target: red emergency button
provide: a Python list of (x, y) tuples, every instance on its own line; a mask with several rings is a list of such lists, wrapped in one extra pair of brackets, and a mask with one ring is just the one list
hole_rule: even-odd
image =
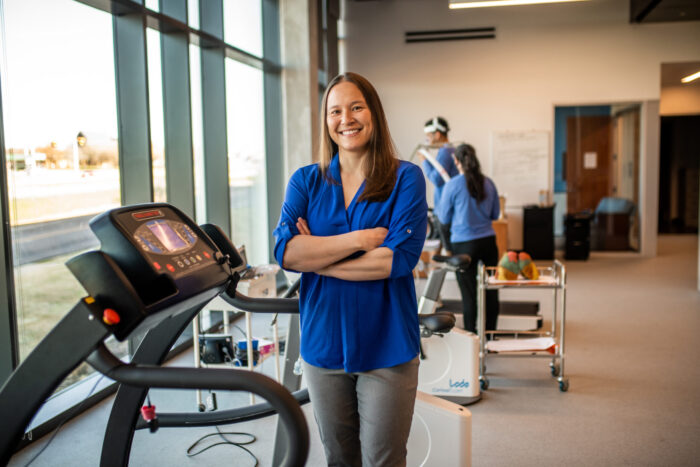
[(120, 322), (120, 315), (114, 310), (110, 308), (108, 308), (103, 311), (103, 322), (108, 325), (112, 325), (117, 324)]
[(154, 261), (153, 264), (156, 269), (156, 270), (160, 270), (161, 268), (160, 264), (159, 263)]
[(203, 255), (207, 258), (211, 258), (210, 254), (208, 252), (204, 251), (203, 250)]
[(166, 263), (166, 268), (171, 272), (175, 272), (175, 267), (168, 263), (167, 265)]

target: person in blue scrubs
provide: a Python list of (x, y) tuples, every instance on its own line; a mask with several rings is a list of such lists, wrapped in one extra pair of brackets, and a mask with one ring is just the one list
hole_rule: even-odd
[[(465, 330), (476, 332), (476, 319), (477, 315), (476, 302), (477, 293), (476, 280), (478, 262), (482, 261), (486, 266), (496, 266), (498, 262), (498, 250), (492, 221), (498, 219), (500, 212), (499, 196), (493, 181), (482, 174), (479, 161), (473, 146), (464, 143), (456, 148), (454, 158), (460, 175), (451, 179), (445, 186), (436, 213), (441, 224), (451, 224), (450, 242), (453, 254), (469, 254), (473, 260), (463, 274), (456, 274), (462, 297), (463, 315)], [(486, 330), (496, 330), (499, 307), (497, 290), (487, 290), (486, 295), (486, 317), (485, 324)]]
[(298, 169), (289, 180), (280, 218), (274, 234), (276, 240), (274, 256), (284, 269), (301, 272), (300, 299), (301, 352), (304, 374), (327, 460), (329, 465), (365, 466), (405, 465), (407, 443), (416, 396), (420, 337), (416, 295), (412, 271), (417, 263), (425, 240), (427, 225), (427, 208), (424, 176), (418, 166), (398, 159), (378, 94), (368, 80), (356, 73), (345, 73), (334, 78), (327, 87), (322, 102), (322, 127), (318, 163)]
[[(424, 126), (424, 132), (427, 139), (427, 143), (433, 146), (440, 146), (435, 160), (440, 164), (450, 178), (456, 177), (459, 173), (452, 156), (454, 152), (455, 148), (449, 144), (448, 133), (450, 130), (448, 123), (443, 117), (438, 116), (427, 121)], [(440, 197), (446, 182), (436, 167), (428, 161), (423, 158), (422, 167), (426, 175), (435, 187), (434, 192), (434, 208), (439, 204)]]

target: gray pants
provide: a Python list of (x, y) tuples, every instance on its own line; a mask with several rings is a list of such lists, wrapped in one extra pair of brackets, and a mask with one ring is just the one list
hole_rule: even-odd
[(303, 368), (315, 417), (329, 466), (406, 466), (406, 446), (410, 430), (417, 388), (419, 359), (417, 357), (409, 362), (390, 368), (385, 368), (359, 373), (347, 373), (343, 370), (329, 370), (313, 366), (305, 362)]

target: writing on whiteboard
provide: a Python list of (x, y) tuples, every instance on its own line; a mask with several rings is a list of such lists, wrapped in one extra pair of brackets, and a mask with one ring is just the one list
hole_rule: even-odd
[(538, 203), (540, 190), (549, 189), (550, 171), (549, 167), (550, 137), (549, 132), (544, 130), (533, 130), (529, 131), (496, 131), (492, 133), (492, 170), (493, 178), (499, 193), (507, 193), (506, 206), (521, 206)]

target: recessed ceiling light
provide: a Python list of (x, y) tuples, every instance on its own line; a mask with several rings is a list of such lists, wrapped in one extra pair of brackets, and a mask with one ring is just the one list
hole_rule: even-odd
[(693, 81), (696, 79), (700, 78), (700, 71), (685, 77), (681, 79), (681, 82), (684, 83), (688, 83)]
[(556, 3), (580, 1), (588, 1), (586, 0), (450, 0), (449, 7), (451, 9), (476, 8), (485, 7), (507, 6), (524, 5), (550, 3)]

